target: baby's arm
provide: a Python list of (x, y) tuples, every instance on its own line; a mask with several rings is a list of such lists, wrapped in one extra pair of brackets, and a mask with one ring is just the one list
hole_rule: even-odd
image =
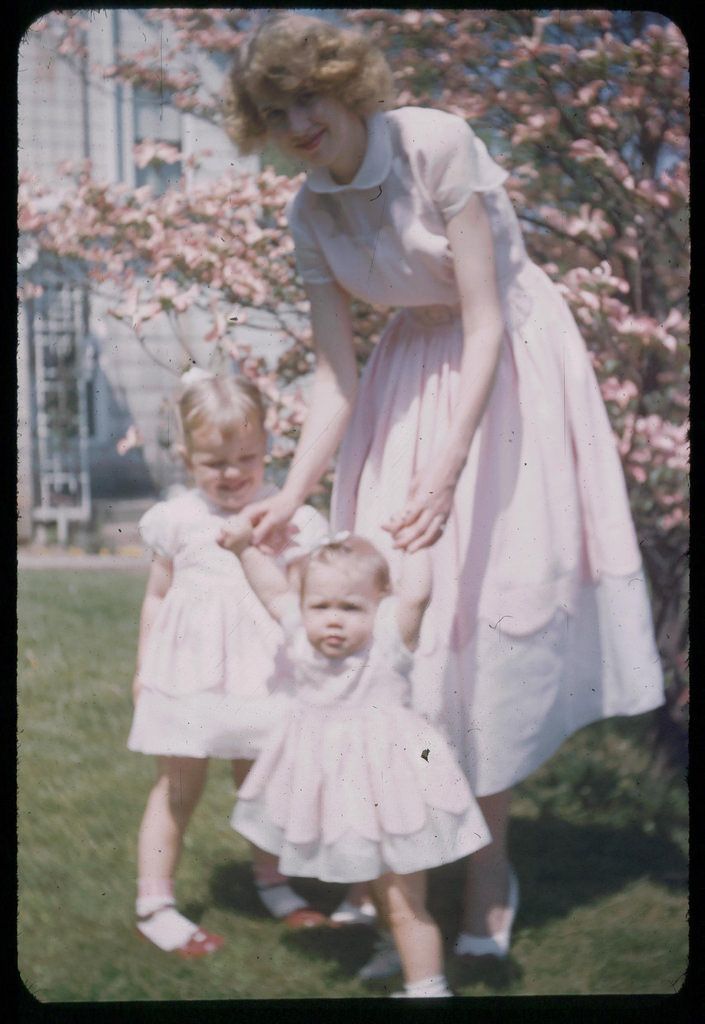
[(173, 565), (172, 560), (161, 555), (154, 554), (148, 578), (140, 615), (140, 624), (137, 657), (137, 665), (132, 685), (133, 701), (137, 700), (141, 687), (140, 671), (147, 640), (161, 605), (172, 583), (173, 571)]
[(422, 619), (431, 597), (432, 583), (431, 561), (428, 549), (423, 548), (413, 553), (405, 553), (403, 557), (401, 575), (396, 589), (398, 624), (401, 637), (408, 648), (414, 650), (418, 642)]
[(248, 519), (241, 515), (229, 517), (218, 538), (219, 545), (235, 554), (239, 559), (246, 577), (253, 591), (272, 617), (279, 622), (283, 616), (287, 597), (291, 590), (286, 576), (273, 559), (252, 545), (253, 528)]

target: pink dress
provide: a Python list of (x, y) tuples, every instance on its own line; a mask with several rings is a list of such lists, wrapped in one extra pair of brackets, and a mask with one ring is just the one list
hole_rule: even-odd
[(485, 795), (507, 788), (530, 774), (574, 731), (601, 717), (644, 712), (663, 703), (662, 675), (654, 639), (647, 588), (614, 438), (585, 346), (569, 310), (553, 283), (527, 256), (517, 219), (503, 185), (507, 175), (461, 118), (429, 109), (405, 108), (370, 118), (367, 153), (351, 183), (339, 186), (324, 169), (314, 169), (292, 204), (290, 219), (301, 276), (306, 283), (337, 282), (352, 295), (375, 304), (402, 308), (391, 320), (362, 377), (353, 416), (340, 451), (331, 509), (332, 529), (348, 528), (367, 536), (388, 555), (394, 571), (398, 558), (380, 524), (401, 509), (414, 473), (431, 464), (443, 449), (453, 409), (462, 401), (458, 383), (463, 340), (458, 297), (445, 225), (479, 192), (491, 223), (505, 331), (494, 387), (459, 480), (447, 529), (431, 550), (435, 583), (414, 671), (414, 706), (444, 729), (455, 746), (476, 794)]
[(233, 827), (261, 848), (279, 855), (279, 869), (287, 875), (313, 877), (332, 882), (368, 881), (388, 872), (406, 874), (457, 860), (490, 842), (490, 835), (463, 773), (442, 735), (407, 706), (410, 693), (409, 674), (413, 660), (398, 631), (395, 598), (386, 598), (379, 606), (372, 640), (364, 650), (343, 659), (331, 659), (317, 652), (308, 642), (295, 599), (283, 624), (295, 677), (295, 699), (270, 736), (241, 789), (232, 818)]
[[(145, 545), (173, 562), (173, 582), (160, 607), (144, 652), (141, 674), (144, 682), (136, 705), (127, 747), (132, 750), (154, 755), (253, 759), (259, 750), (264, 737), (285, 704), (285, 692), (291, 684), (291, 669), (282, 652), (282, 633), (251, 590), (238, 559), (215, 542), (228, 513), (220, 511), (197, 489), (153, 506), (141, 519), (140, 528)], [(329, 534), (325, 520), (310, 506), (301, 506), (293, 517), (294, 536), (283, 560), (292, 560)], [(273, 486), (264, 485), (256, 500), (277, 492)]]

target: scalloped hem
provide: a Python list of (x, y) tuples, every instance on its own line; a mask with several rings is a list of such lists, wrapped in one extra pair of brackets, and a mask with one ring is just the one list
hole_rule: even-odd
[(331, 844), (320, 842), (294, 844), (287, 841), (283, 829), (273, 823), (266, 815), (262, 800), (241, 800), (237, 804), (231, 818), (232, 827), (260, 848), (279, 856), (279, 870), (288, 876), (316, 878), (326, 882), (348, 883), (370, 881), (389, 873), (404, 875), (454, 862), (489, 844), (492, 838), (476, 805), (460, 816), (434, 808), (427, 808), (427, 821), (424, 828), (408, 835), (385, 835), (379, 843), (349, 831)]

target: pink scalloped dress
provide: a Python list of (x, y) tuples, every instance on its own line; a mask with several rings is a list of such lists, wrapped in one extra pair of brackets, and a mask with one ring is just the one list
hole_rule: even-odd
[(398, 632), (395, 598), (385, 598), (378, 608), (372, 641), (363, 651), (342, 659), (326, 658), (309, 645), (295, 600), (283, 624), (290, 659), (294, 667), (295, 699), (270, 735), (240, 790), (231, 825), (258, 847), (279, 855), (279, 869), (287, 875), (312, 877), (331, 882), (371, 881), (388, 872), (407, 874), (457, 860), (490, 842), (490, 834), (462, 771), (443, 736), (409, 707), (411, 657)]
[[(143, 685), (134, 712), (127, 748), (149, 755), (254, 759), (273, 723), (286, 706), (286, 692), (291, 683), (292, 670), (282, 652), (282, 633), (250, 588), (238, 559), (216, 543), (226, 514), (197, 489), (151, 507), (139, 523), (144, 544), (173, 563), (173, 581), (160, 606), (148, 638), (141, 667)], [(311, 506), (301, 506), (293, 518), (294, 536), (287, 550), (287, 560), (299, 557), (312, 545), (327, 536), (327, 523)], [(264, 485), (257, 499), (277, 493), (271, 485)]]
[(398, 307), (362, 375), (353, 414), (339, 454), (331, 511), (332, 528), (347, 528), (368, 537), (386, 553), (394, 570), (399, 558), (381, 524), (403, 507), (412, 477), (442, 453), (453, 412), (464, 399), (458, 384), (463, 341), (457, 286), (445, 227), (475, 192), (481, 196), (492, 230), (505, 332), (493, 389), (455, 491), (452, 511), (443, 536), (433, 547), (434, 595), (425, 620), (413, 678), (413, 705), (446, 733), (456, 749), (475, 793), (483, 796), (509, 787), (533, 772), (574, 730), (603, 717), (649, 711), (663, 702), (662, 674), (654, 638), (648, 592), (615, 442), (586, 348), (571, 314), (554, 284), (527, 256), (517, 218), (503, 185), (507, 176), (463, 119), (438, 111), (408, 107), (370, 118), (367, 153), (353, 182), (340, 186), (322, 169), (313, 170), (291, 206), (290, 221), (301, 277), (310, 285), (335, 281), (350, 294), (377, 305)]

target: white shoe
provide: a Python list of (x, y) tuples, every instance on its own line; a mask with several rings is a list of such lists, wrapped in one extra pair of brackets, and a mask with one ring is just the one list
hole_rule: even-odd
[(507, 957), (509, 951), (512, 930), (519, 904), (519, 887), (517, 878), (514, 872), (510, 867), (508, 906), (510, 913), (508, 922), (504, 929), (490, 936), (475, 936), (465, 932), (459, 934), (454, 947), (454, 953), (458, 956), (478, 957), (483, 956), (492, 956), (502, 959)]
[(367, 900), (358, 906), (344, 899), (334, 912), (330, 916), (330, 921), (335, 925), (375, 925), (377, 918), (377, 914), (375, 906), (371, 901)]
[(375, 952), (369, 961), (358, 971), (357, 978), (363, 981), (369, 981), (385, 979), (401, 972), (401, 961), (397, 950), (390, 935), (383, 933), (375, 943)]

